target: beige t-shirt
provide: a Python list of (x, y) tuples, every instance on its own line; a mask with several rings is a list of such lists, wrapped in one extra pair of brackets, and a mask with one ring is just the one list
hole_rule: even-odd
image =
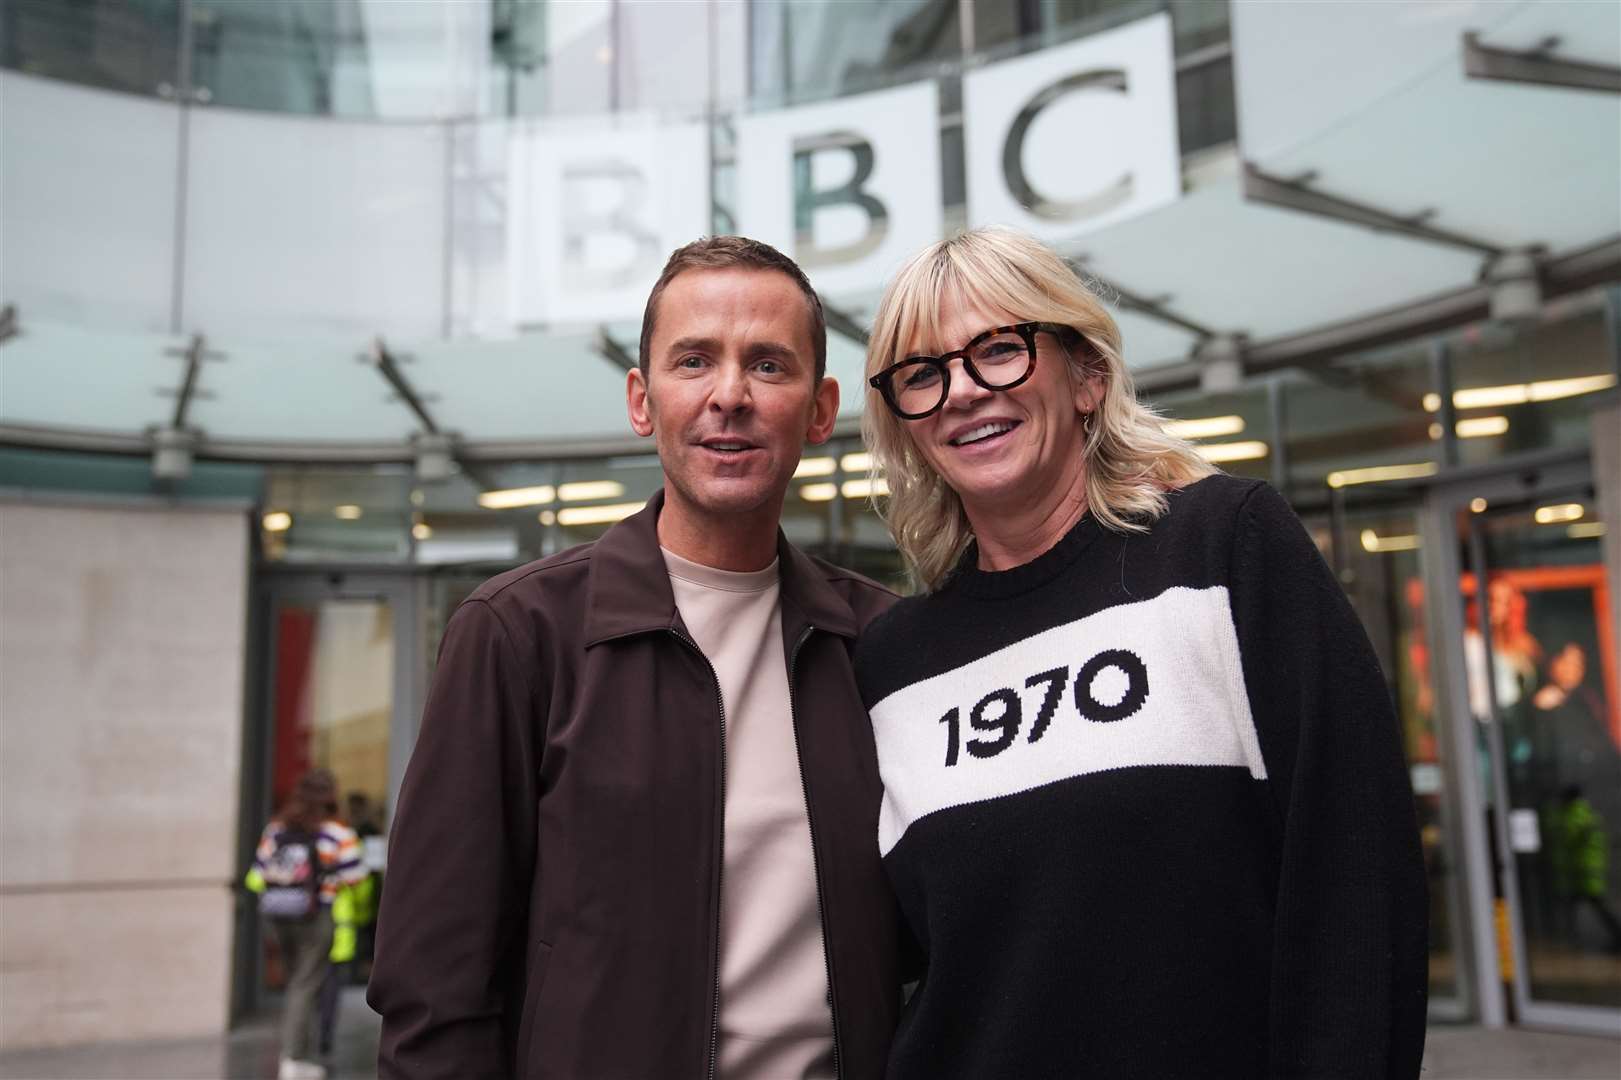
[(718, 675), (726, 718), (725, 745), (724, 871), (721, 910), (718, 1075), (725, 1080), (824, 1080), (833, 1076), (832, 1025), (810, 832), (794, 734), (782, 634), (777, 562), (758, 572), (729, 572), (700, 565), (663, 551), (680, 617)]

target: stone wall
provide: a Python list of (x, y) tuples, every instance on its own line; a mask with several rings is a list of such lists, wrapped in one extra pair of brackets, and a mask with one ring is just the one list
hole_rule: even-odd
[(0, 502), (0, 1048), (218, 1033), (227, 1026), (241, 746), (248, 575), (248, 515), (239, 510), (117, 508)]

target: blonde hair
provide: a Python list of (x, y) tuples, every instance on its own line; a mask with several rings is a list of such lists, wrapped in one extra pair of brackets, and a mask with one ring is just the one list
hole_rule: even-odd
[[(1026, 234), (1003, 228), (979, 228), (939, 242), (912, 257), (887, 287), (875, 317), (865, 366), (868, 377), (908, 355), (920, 342), (931, 341), (945, 304), (961, 302), (1008, 312), (1013, 320), (1062, 324), (1076, 333), (1064, 336), (1075, 374), (1100, 375), (1104, 388), (1086, 435), (1083, 452), (1087, 509), (1103, 526), (1119, 531), (1142, 531), (1168, 508), (1166, 493), (1217, 471), (1186, 441), (1167, 433), (1158, 414), (1136, 399), (1133, 381), (1122, 358), (1120, 329), (1098, 298), (1054, 251)], [(917, 585), (927, 591), (938, 587), (960, 559), (974, 535), (961, 500), (917, 450), (906, 421), (892, 414), (879, 391), (868, 383), (861, 432), (872, 457), (874, 478), (882, 472), (889, 489), (887, 504), (878, 506)]]

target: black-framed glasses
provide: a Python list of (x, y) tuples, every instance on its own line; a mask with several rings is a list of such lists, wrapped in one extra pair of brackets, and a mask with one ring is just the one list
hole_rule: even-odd
[(869, 379), (869, 383), (880, 391), (891, 410), (903, 419), (918, 420), (933, 414), (943, 407), (949, 394), (951, 360), (960, 356), (967, 375), (986, 390), (1005, 391), (1021, 385), (1033, 374), (1037, 355), (1036, 334), (1042, 330), (1061, 336), (1067, 328), (1051, 323), (1028, 322), (986, 330), (973, 338), (963, 348), (937, 356), (913, 356), (891, 365)]

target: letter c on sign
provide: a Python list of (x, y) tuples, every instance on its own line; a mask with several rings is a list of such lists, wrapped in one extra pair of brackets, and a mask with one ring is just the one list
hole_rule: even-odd
[(1097, 216), (1126, 202), (1133, 195), (1134, 181), (1129, 170), (1112, 184), (1095, 193), (1078, 199), (1064, 200), (1049, 198), (1036, 191), (1030, 183), (1024, 172), (1024, 144), (1029, 128), (1041, 111), (1068, 93), (1087, 91), (1106, 91), (1126, 93), (1128, 89), (1126, 73), (1120, 69), (1100, 69), (1070, 75), (1042, 89), (1029, 100), (1016, 116), (1009, 130), (1003, 149), (1003, 173), (1009, 190), (1030, 213), (1049, 220), (1063, 221)]

